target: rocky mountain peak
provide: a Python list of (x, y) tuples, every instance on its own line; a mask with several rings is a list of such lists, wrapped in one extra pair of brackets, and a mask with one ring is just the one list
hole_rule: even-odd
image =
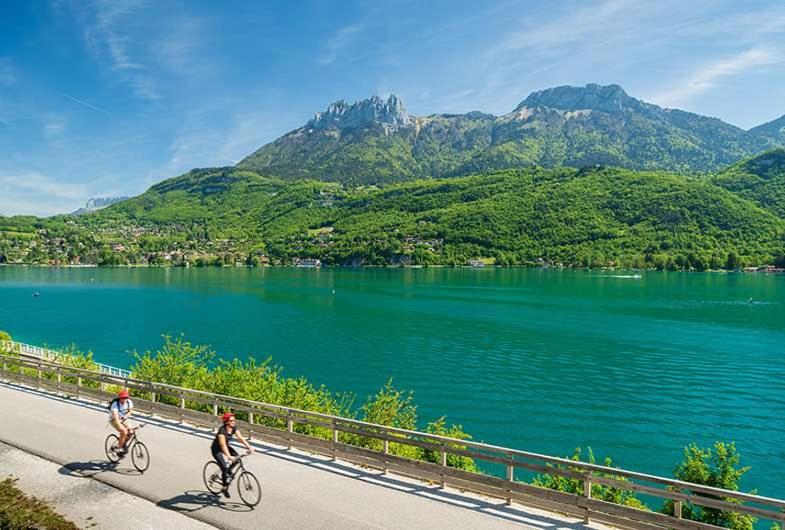
[(395, 129), (409, 126), (414, 122), (399, 98), (393, 94), (385, 102), (382, 98), (375, 96), (350, 104), (342, 100), (332, 103), (324, 112), (316, 113), (307, 126), (314, 129), (324, 129), (330, 127), (345, 129), (360, 128), (375, 125), (381, 125), (387, 129)]
[(614, 84), (608, 85), (589, 84), (584, 87), (562, 86), (535, 92), (529, 95), (516, 109), (546, 107), (564, 111), (593, 110), (611, 113), (617, 113), (626, 110), (641, 110), (648, 105), (630, 96), (618, 85)]

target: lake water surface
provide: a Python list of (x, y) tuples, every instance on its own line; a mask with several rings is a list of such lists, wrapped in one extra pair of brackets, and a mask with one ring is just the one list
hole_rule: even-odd
[(414, 390), (422, 425), (443, 414), (481, 441), (555, 455), (569, 455), (576, 446), (590, 446), (597, 457), (612, 456), (615, 464), (628, 469), (670, 476), (687, 443), (711, 444), (714, 440), (735, 441), (745, 464), (753, 466), (743, 485), (764, 495), (785, 498), (785, 275), (641, 273), (599, 271), (426, 269), (56, 269), (0, 267), (0, 327), (22, 342), (60, 346), (71, 343), (94, 352), (98, 361), (123, 367), (131, 362), (129, 351), (160, 347), (162, 334), (184, 334), (191, 342), (209, 344), (223, 357), (272, 357), (290, 375), (302, 375), (333, 390), (355, 392), (361, 402), (392, 377), (397, 386)]

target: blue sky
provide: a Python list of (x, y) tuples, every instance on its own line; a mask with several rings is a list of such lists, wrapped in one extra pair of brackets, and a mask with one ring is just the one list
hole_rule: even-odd
[(511, 110), (532, 91), (562, 84), (619, 83), (636, 98), (714, 116), (746, 129), (785, 114), (785, 3), (780, 1), (624, 0), (572, 1), (415, 1), (257, 2), (149, 0), (0, 1), (0, 213), (49, 215), (74, 210), (92, 196), (136, 195), (156, 182), (196, 167), (229, 165), (282, 134), (301, 125), (332, 101), (396, 93), (414, 115), (480, 110), (501, 115)]

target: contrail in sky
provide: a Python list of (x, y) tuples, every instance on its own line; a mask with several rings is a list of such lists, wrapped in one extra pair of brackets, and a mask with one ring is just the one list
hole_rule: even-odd
[(62, 95), (70, 100), (90, 108), (97, 111), (104, 113), (108, 115), (111, 113), (103, 109), (86, 102), (73, 97), (67, 94), (63, 93)]

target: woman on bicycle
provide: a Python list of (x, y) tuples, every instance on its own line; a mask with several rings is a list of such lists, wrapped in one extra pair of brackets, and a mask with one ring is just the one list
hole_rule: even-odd
[(252, 454), (253, 449), (237, 429), (235, 415), (229, 412), (225, 412), (222, 417), (223, 424), (219, 429), (213, 441), (211, 448), (212, 455), (214, 459), (219, 465), (222, 471), (222, 481), (223, 485), (222, 492), (225, 497), (231, 496), (228, 491), (229, 483), (229, 476), (234, 465), (238, 453), (229, 445), (229, 441), (236, 436), (242, 445)]

